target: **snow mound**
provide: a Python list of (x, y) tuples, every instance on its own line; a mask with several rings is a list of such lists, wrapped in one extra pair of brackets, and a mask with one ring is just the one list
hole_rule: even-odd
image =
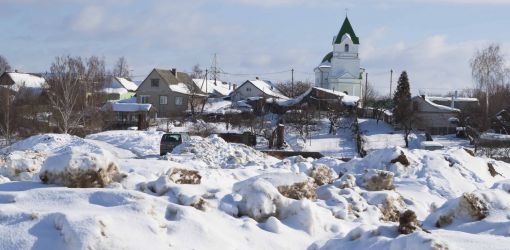
[(160, 144), (161, 138), (164, 132), (158, 131), (107, 131), (105, 132), (97, 133), (86, 136), (86, 139), (90, 139), (95, 140), (106, 142), (117, 147), (131, 151), (135, 154), (140, 157), (151, 156), (159, 156)]
[(46, 157), (46, 153), (40, 153), (28, 150), (24, 151), (13, 151), (8, 153), (4, 155), (0, 155), (0, 175), (4, 176), (14, 181), (23, 180), (33, 180), (36, 175), (38, 174), (43, 162)]
[(269, 156), (243, 144), (229, 143), (216, 135), (212, 135), (206, 138), (196, 137), (192, 137), (190, 141), (177, 146), (170, 155), (167, 155), (168, 159), (182, 163), (190, 161), (205, 168), (236, 168), (248, 166), (266, 166), (271, 163), (278, 161), (274, 158)]
[(43, 183), (63, 185), (67, 187), (81, 188), (92, 187), (104, 187), (110, 183), (120, 178), (119, 172), (115, 158), (110, 152), (91, 144), (84, 144), (77, 146), (68, 146), (54, 153), (46, 159), (40, 171), (39, 177)]
[[(265, 176), (255, 177), (235, 184), (232, 190), (243, 198), (237, 203), (239, 215), (245, 215), (250, 217), (259, 222), (267, 220), (271, 217), (278, 219), (284, 224), (295, 229), (302, 230), (312, 235), (317, 233), (326, 231), (337, 230), (332, 224), (334, 216), (328, 210), (320, 207), (309, 200), (294, 200), (283, 196), (274, 185), (281, 184), (290, 184), (287, 182), (301, 182), (303, 178), (308, 178), (301, 175), (284, 175), (279, 178), (273, 178), (276, 176)], [(290, 178), (283, 178), (285, 176)]]

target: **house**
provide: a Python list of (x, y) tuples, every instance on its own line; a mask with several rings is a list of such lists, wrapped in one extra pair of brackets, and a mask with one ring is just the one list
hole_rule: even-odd
[(140, 128), (143, 128), (145, 124), (148, 124), (152, 115), (156, 111), (153, 109), (151, 104), (145, 104), (137, 103), (136, 97), (131, 97), (131, 98), (119, 100), (111, 100), (105, 103), (101, 109), (101, 110), (107, 114), (105, 118), (106, 122), (108, 125), (107, 129), (125, 129), (130, 127), (137, 126)]
[(41, 94), (42, 89), (43, 89), (46, 82), (44, 78), (33, 74), (14, 72), (4, 72), (0, 77), (0, 86), (1, 86), (15, 92), (19, 91), (22, 88), (28, 89)]
[(194, 84), (190, 76), (183, 72), (178, 72), (175, 68), (170, 70), (160, 69), (153, 69), (149, 75), (145, 79), (136, 90), (137, 103), (146, 104), (152, 104), (152, 106), (155, 110), (158, 117), (174, 117), (183, 116), (189, 109), (191, 100), (206, 101), (204, 100), (208, 97), (198, 89), (192, 87)]
[(193, 82), (197, 88), (199, 88), (202, 92), (207, 94), (210, 98), (220, 98), (228, 96), (233, 90), (233, 85), (229, 84), (216, 80), (197, 79), (193, 79)]
[(241, 100), (256, 99), (278, 99), (285, 100), (289, 98), (280, 92), (272, 82), (265, 80), (259, 80), (257, 77), (256, 80), (248, 80), (242, 84), (231, 93), (230, 96), (233, 102), (236, 102)]
[(315, 86), (336, 91), (345, 92), (352, 96), (363, 97), (363, 86), (365, 71), (364, 69), (360, 67), (360, 59), (358, 51), (360, 44), (360, 39), (356, 35), (347, 16), (346, 16), (340, 29), (336, 36), (333, 37), (332, 46), (332, 51), (325, 55), (319, 65), (314, 69), (315, 77)]
[(421, 96), (416, 96), (412, 98), (412, 105), (414, 118), (413, 127), (418, 129), (423, 130), (431, 134), (448, 134), (456, 132), (456, 126), (455, 122), (458, 122), (458, 117), (460, 113), (459, 109), (434, 103), (425, 96), (423, 95)]
[(102, 92), (107, 95), (107, 100), (118, 100), (127, 99), (135, 95), (135, 93), (138, 87), (135, 83), (125, 78), (109, 76), (101, 91)]

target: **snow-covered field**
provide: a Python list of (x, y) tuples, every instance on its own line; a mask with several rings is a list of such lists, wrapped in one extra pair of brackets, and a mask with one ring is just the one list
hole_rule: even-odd
[(191, 141), (176, 148), (172, 154), (159, 157), (159, 141), (162, 132), (146, 131), (109, 131), (81, 138), (67, 135), (47, 134), (32, 137), (0, 150), (0, 249), (507, 249), (510, 244), (510, 164), (473, 156), (461, 147), (448, 147), (443, 150), (429, 151), (391, 146), (375, 146), (365, 158), (356, 158), (347, 162), (328, 157), (316, 160), (295, 157), (279, 160), (242, 145), (230, 144), (215, 136), (207, 138), (193, 137)]

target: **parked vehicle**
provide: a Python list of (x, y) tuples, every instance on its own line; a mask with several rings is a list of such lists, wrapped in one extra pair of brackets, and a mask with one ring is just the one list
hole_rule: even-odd
[(172, 152), (173, 149), (177, 146), (185, 142), (187, 142), (191, 139), (187, 133), (167, 133), (162, 136), (160, 144), (160, 154), (161, 156)]

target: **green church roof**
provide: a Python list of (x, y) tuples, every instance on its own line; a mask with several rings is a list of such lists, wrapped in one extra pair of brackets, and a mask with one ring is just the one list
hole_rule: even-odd
[(323, 58), (322, 62), (327, 62), (325, 61), (331, 62), (331, 60), (333, 56), (333, 52), (330, 52)]
[(346, 17), (336, 38), (335, 43), (336, 44), (340, 44), (341, 42), (341, 40), (344, 34), (349, 34), (354, 44), (359, 44), (359, 39), (355, 34), (353, 29), (350, 23), (348, 18)]

